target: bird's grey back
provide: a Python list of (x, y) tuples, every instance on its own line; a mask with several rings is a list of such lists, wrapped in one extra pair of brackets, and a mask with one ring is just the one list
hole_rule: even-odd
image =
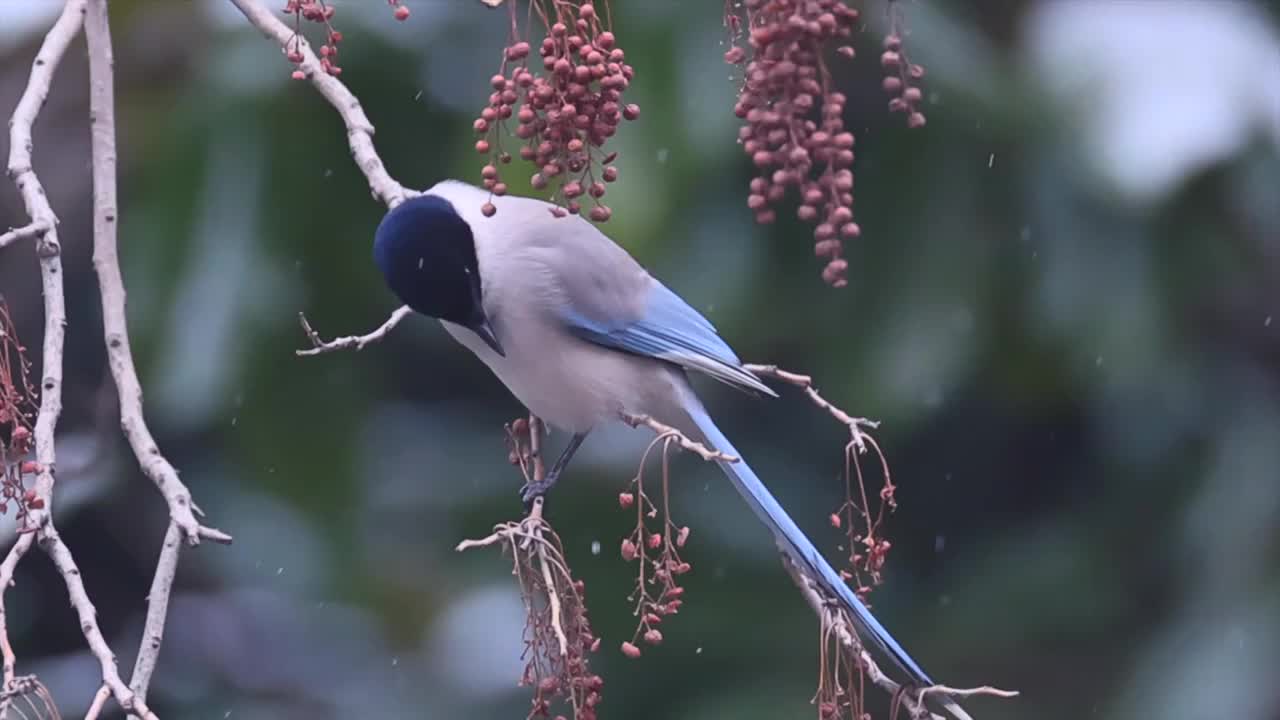
[[(589, 321), (606, 326), (638, 319), (643, 315), (650, 288), (656, 281), (621, 247), (580, 216), (555, 217), (551, 211), (555, 206), (542, 200), (513, 196), (491, 197), (487, 190), (449, 179), (427, 191), (448, 199), (474, 230), (486, 303), (493, 303), (495, 313), (501, 313), (509, 303), (532, 303), (558, 316), (569, 309)], [(493, 202), (498, 210), (493, 217), (485, 217), (479, 208), (486, 202)]]

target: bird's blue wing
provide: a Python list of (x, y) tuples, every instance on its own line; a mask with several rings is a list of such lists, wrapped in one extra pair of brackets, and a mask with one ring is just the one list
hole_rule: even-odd
[(689, 369), (697, 370), (728, 384), (772, 395), (777, 395), (742, 366), (740, 359), (718, 334), (711, 323), (676, 294), (654, 279), (648, 288), (646, 300), (638, 317), (627, 319), (601, 320), (570, 308), (565, 310), (563, 318), (572, 333), (590, 342), (623, 351), (668, 361)]

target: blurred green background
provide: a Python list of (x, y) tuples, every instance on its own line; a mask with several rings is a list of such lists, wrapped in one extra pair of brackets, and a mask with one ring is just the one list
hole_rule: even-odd
[[(884, 110), (876, 58), (884, 5), (869, 3), (858, 59), (836, 73), (858, 141), (856, 212), (865, 236), (848, 247), (851, 286), (838, 292), (821, 284), (809, 229), (791, 220), (756, 228), (744, 204), (750, 167), (737, 146), (721, 2), (614, 0), (615, 31), (638, 73), (631, 93), (643, 116), (622, 130), (610, 234), (711, 319), (745, 359), (812, 372), (833, 402), (884, 423), (879, 435), (900, 486), (886, 584), (873, 595), (877, 614), (935, 677), (951, 685), (993, 684), (1023, 691), (1019, 700), (967, 702), (975, 718), (1128, 718), (1277, 720), (1280, 716), (1280, 229), (1280, 13), (1275, 5), (1227, 1), (906, 2), (913, 59), (926, 65), (927, 128), (910, 132)], [(501, 385), (429, 320), (414, 317), (377, 347), (301, 359), (300, 310), (327, 336), (367, 331), (396, 306), (371, 265), (371, 235), (383, 212), (350, 159), (339, 118), (227, 1), (114, 0), (121, 162), (121, 241), (132, 334), (153, 430), (214, 524), (235, 535), (233, 548), (206, 546), (184, 556), (151, 702), (163, 718), (524, 718), (528, 694), (517, 687), (522, 616), (506, 559), (491, 551), (457, 555), (453, 545), (518, 514), (518, 476), (506, 463), (501, 424), (521, 411)], [(817, 623), (782, 570), (768, 537), (713, 468), (678, 457), (677, 518), (692, 526), (687, 603), (659, 647), (630, 662), (615, 647), (630, 635), (629, 570), (615, 550), (631, 524), (613, 498), (631, 476), (647, 436), (623, 428), (592, 435), (551, 510), (606, 643), (595, 664), (607, 681), (602, 718), (812, 718), (818, 647)], [(66, 410), (60, 428), (59, 521), (124, 668), (131, 665), (167, 513), (118, 436), (91, 263), (87, 68), (80, 39), (67, 56), (36, 132), (35, 162), (62, 222), (69, 310)], [(383, 0), (337, 0), (345, 81), (362, 100), (390, 173), (411, 188), (480, 175), (470, 125), (498, 63), (508, 16), (469, 0), (407, 0), (412, 17), (397, 24)], [(823, 520), (840, 502), (841, 429), (794, 394), (766, 403), (709, 384), (700, 385), (714, 414), (805, 528), (834, 553), (840, 537)], [(33, 553), (5, 597), (19, 673), (38, 672), (70, 717), (82, 712), (99, 682), (56, 572)], [(40, 38), (62, 3), (51, 0), (0, 0), (0, 109), (15, 106)], [(26, 243), (0, 252), (0, 283), (29, 346), (37, 347), (42, 316), (34, 250)], [(16, 191), (0, 188), (0, 227), (26, 223)]]

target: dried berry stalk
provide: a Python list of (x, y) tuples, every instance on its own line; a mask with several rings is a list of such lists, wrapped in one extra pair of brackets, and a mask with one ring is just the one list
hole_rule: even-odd
[(44, 508), (44, 502), (33, 489), (26, 488), (23, 477), (37, 475), (42, 467), (35, 460), (23, 459), (31, 453), (33, 440), (31, 421), (36, 407), (36, 391), (30, 380), (30, 362), (18, 337), (6, 303), (0, 296), (0, 513), (6, 513), (11, 503), (15, 507), (19, 532), (27, 532), (33, 529), (28, 527), (27, 518), (30, 511)]
[[(672, 522), (670, 509), (669, 458), (672, 443), (678, 443), (673, 435), (662, 434), (653, 440), (642, 457), (637, 474), (630, 482), (628, 488), (618, 496), (619, 504), (623, 509), (635, 508), (636, 522), (634, 530), (621, 544), (621, 557), (628, 562), (638, 562), (636, 589), (628, 599), (634, 603), (633, 613), (638, 619), (632, 639), (622, 644), (622, 651), (627, 657), (636, 658), (642, 654), (639, 642), (657, 646), (663, 641), (663, 635), (659, 627), (667, 616), (677, 614), (683, 602), (684, 587), (679, 584), (679, 578), (692, 570), (691, 565), (680, 557), (680, 551), (689, 539), (690, 529)], [(661, 507), (653, 502), (644, 489), (644, 470), (649, 454), (659, 444), (662, 448), (662, 472)], [(649, 521), (656, 521), (660, 528), (650, 528)]]
[[(593, 205), (586, 215), (596, 222), (606, 222), (612, 210), (602, 202), (607, 183), (617, 180), (616, 155), (602, 149), (624, 120), (635, 120), (639, 115), (639, 106), (621, 101), (634, 73), (608, 24), (591, 0), (532, 0), (529, 12), (545, 27), (545, 36), (537, 46), (542, 68), (530, 64), (533, 47), (516, 14), (516, 3), (508, 3), (511, 15), (511, 34), (499, 73), (492, 76), (489, 103), (472, 124), (479, 137), (474, 149), (490, 159), (481, 172), (484, 187), (499, 196), (507, 194), (507, 184), (502, 180), (500, 166), (511, 163), (513, 155), (503, 149), (509, 119), (515, 118), (514, 136), (521, 142), (518, 155), (538, 168), (530, 180), (536, 190), (552, 188), (553, 216), (582, 213), (584, 197)], [(497, 212), (492, 202), (481, 207), (487, 217)]]
[[(747, 123), (739, 130), (739, 141), (760, 174), (751, 180), (747, 204), (760, 224), (774, 223), (778, 205), (794, 187), (801, 201), (795, 213), (802, 222), (815, 223), (815, 256), (826, 261), (821, 277), (832, 287), (846, 286), (848, 263), (843, 257), (843, 240), (858, 238), (862, 230), (853, 219), (854, 135), (846, 129), (843, 115), (847, 98), (833, 89), (827, 57), (829, 51), (849, 60), (856, 55), (849, 42), (861, 14), (842, 0), (747, 0), (740, 4), (746, 19), (746, 43), (742, 44), (742, 23), (737, 4), (726, 2), (726, 23), (735, 46), (724, 55), (727, 62), (744, 66), (743, 84), (733, 112)], [(925, 120), (917, 107), (921, 92), (909, 82), (922, 76), (923, 68), (905, 63), (896, 18), (891, 37), (895, 50), (882, 56), (882, 64), (898, 73), (894, 109), (907, 110), (911, 127), (923, 126)]]

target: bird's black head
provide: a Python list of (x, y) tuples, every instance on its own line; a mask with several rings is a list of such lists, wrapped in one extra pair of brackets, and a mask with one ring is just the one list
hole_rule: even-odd
[(481, 280), (472, 230), (449, 201), (435, 195), (423, 195), (406, 200), (386, 214), (376, 231), (374, 243), (374, 259), (390, 288), (402, 302), (418, 312), (472, 329), (498, 353), (503, 354), (482, 307), (481, 296)]

